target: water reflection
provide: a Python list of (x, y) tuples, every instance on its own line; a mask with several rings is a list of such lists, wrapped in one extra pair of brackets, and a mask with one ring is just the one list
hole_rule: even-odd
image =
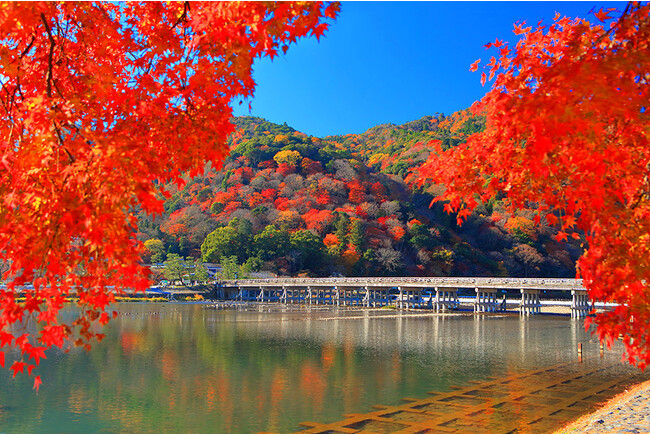
[[(111, 431), (288, 432), (297, 429), (300, 421), (326, 422), (341, 419), (343, 414), (369, 411), (374, 404), (394, 405), (405, 397), (424, 397), (428, 391), (447, 391), (453, 385), (575, 360), (577, 341), (584, 342), (584, 357), (598, 358), (598, 344), (589, 344), (589, 336), (583, 329), (582, 322), (567, 318), (470, 315), (413, 315), (387, 310), (366, 311), (295, 308), (270, 309), (262, 306), (251, 311), (211, 310), (202, 305), (161, 304), (119, 305), (122, 314), (110, 327), (105, 340), (90, 352), (52, 353), (40, 369), (44, 383), (38, 396), (31, 389), (31, 379), (13, 379), (4, 371), (0, 373), (0, 432), (51, 431), (52, 427), (65, 432)], [(621, 366), (620, 376), (632, 371)]]

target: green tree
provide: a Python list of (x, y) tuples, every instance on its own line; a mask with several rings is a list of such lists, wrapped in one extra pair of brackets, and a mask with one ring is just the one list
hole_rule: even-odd
[(165, 258), (165, 251), (163, 242), (159, 239), (153, 239), (145, 240), (144, 245), (147, 250), (149, 254), (151, 264), (152, 263), (158, 263), (162, 262)]
[(254, 236), (254, 241), (253, 243), (256, 256), (263, 260), (271, 260), (286, 255), (289, 250), (290, 245), (289, 232), (285, 229), (278, 229), (273, 225), (269, 225), (261, 232)]
[(237, 256), (236, 255), (232, 255), (227, 257), (225, 256), (220, 259), (221, 270), (219, 273), (219, 277), (226, 280), (241, 279), (248, 278), (248, 274), (240, 267)]
[(348, 235), (350, 224), (350, 220), (347, 214), (340, 213), (335, 221), (334, 225), (335, 229), (335, 233), (340, 243), (337, 254), (339, 253), (347, 247), (348, 239)]
[(167, 259), (164, 263), (164, 268), (163, 273), (166, 279), (172, 282), (179, 282), (186, 287), (186, 282), (190, 280), (190, 277), (194, 270), (194, 264), (190, 258), (186, 259), (179, 255), (174, 253), (167, 254)]
[(354, 219), (350, 225), (349, 241), (355, 248), (358, 253), (362, 253), (363, 252), (362, 248), (365, 240), (365, 225), (363, 221), (359, 219)]
[(419, 249), (423, 248), (427, 249), (431, 249), (435, 246), (435, 242), (432, 237), (428, 229), (424, 224), (419, 224), (417, 223), (410, 226), (409, 231), (410, 238), (410, 242), (415, 248)]
[(290, 234), (290, 260), (294, 271), (300, 270), (306, 267), (312, 270), (316, 270), (321, 267), (323, 261), (325, 250), (325, 246), (320, 238), (308, 230), (300, 230)]
[(205, 283), (210, 280), (210, 276), (207, 269), (201, 260), (197, 259), (194, 264), (194, 276), (193, 280), (200, 283)]
[(252, 225), (249, 221), (237, 218), (234, 218), (227, 226), (216, 229), (208, 235), (201, 246), (202, 260), (205, 262), (215, 262), (224, 256), (228, 257), (233, 256), (237, 256), (240, 261), (247, 259), (252, 239)]
[(263, 262), (259, 257), (255, 256), (252, 256), (248, 258), (248, 259), (241, 267), (242, 271), (246, 274), (248, 274), (252, 272), (256, 272), (260, 270), (263, 264)]

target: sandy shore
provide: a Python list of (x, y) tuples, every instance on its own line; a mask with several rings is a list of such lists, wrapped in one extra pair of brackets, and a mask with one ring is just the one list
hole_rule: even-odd
[(650, 433), (650, 380), (632, 387), (628, 390), (616, 396), (607, 402), (599, 409), (591, 414), (585, 415), (559, 430), (554, 434), (581, 433), (585, 432), (592, 433)]

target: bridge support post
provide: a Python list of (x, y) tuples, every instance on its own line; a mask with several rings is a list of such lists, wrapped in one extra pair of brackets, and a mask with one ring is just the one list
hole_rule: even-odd
[(436, 295), (435, 302), (434, 302), (436, 311), (454, 309), (458, 308), (459, 303), (458, 298), (458, 292), (457, 288), (441, 288), (435, 287)]
[(496, 311), (497, 306), (496, 297), (496, 288), (475, 288), (476, 298), (474, 304), (474, 312), (492, 312)]
[(282, 288), (282, 292), (279, 298), (279, 302), (285, 304), (287, 304), (287, 289), (284, 285)]
[(539, 295), (539, 290), (535, 289), (520, 289), (522, 296), (520, 304), (520, 314), (528, 315), (531, 314), (536, 314), (540, 313), (541, 305)]
[(363, 288), (365, 292), (364, 297), (362, 303), (363, 306), (369, 308), (370, 306), (370, 290), (367, 286), (363, 287)]
[(260, 292), (261, 293), (257, 294), (257, 301), (264, 303), (264, 287), (262, 286), (260, 286)]
[(581, 318), (586, 317), (591, 309), (588, 298), (586, 290), (572, 290), (571, 293), (572, 293), (571, 316), (573, 318)]

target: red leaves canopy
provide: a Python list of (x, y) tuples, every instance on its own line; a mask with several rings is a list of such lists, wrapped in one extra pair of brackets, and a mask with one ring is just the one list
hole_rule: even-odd
[[(274, 56), (298, 38), (312, 34), (319, 37), (327, 26), (323, 19), (335, 17), (338, 4), (306, 3), (215, 2), (211, 3), (6, 3), (0, 7), (0, 172), (0, 255), (7, 287), (0, 291), (0, 333), (3, 345), (17, 346), (36, 363), (45, 356), (35, 347), (61, 346), (68, 338), (85, 347), (97, 335), (90, 325), (113, 300), (113, 292), (128, 289), (142, 290), (148, 286), (147, 271), (138, 264), (141, 247), (135, 238), (135, 207), (157, 214), (163, 210), (157, 186), (173, 180), (182, 184), (181, 172), (196, 173), (207, 159), (219, 167), (228, 151), (225, 138), (232, 132), (230, 102), (253, 95), (252, 63), (257, 56)], [(77, 295), (84, 314), (72, 324), (59, 324), (56, 315), (67, 295)], [(18, 343), (11, 333), (29, 312), (39, 313), (40, 334)], [(13, 365), (14, 372), (22, 372), (24, 360)], [(28, 304), (18, 299), (18, 291), (27, 296)]]
[[(460, 213), (475, 206), (477, 198), (487, 199), (502, 191), (513, 208), (523, 207), (530, 202), (538, 203), (540, 216), (560, 225), (563, 231), (576, 227), (587, 234), (588, 250), (578, 263), (580, 273), (592, 299), (617, 303), (620, 307), (596, 317), (600, 337), (607, 340), (623, 335), (630, 361), (643, 367), (650, 363), (650, 292), (647, 285), (650, 280), (650, 158), (648, 110), (650, 57), (650, 5), (630, 4), (619, 19), (606, 25), (593, 25), (584, 20), (556, 17), (553, 25), (532, 29), (521, 24), (515, 26), (515, 33), (523, 35), (514, 50), (499, 41), (499, 55), (487, 65), (490, 80), (495, 77), (491, 91), (472, 109), (487, 116), (486, 131), (471, 136), (466, 143), (444, 153), (439, 149), (420, 170), (420, 181), (433, 180), (447, 187), (441, 199), (449, 200), (449, 209)], [(601, 11), (597, 17), (604, 22), (609, 16)]]

